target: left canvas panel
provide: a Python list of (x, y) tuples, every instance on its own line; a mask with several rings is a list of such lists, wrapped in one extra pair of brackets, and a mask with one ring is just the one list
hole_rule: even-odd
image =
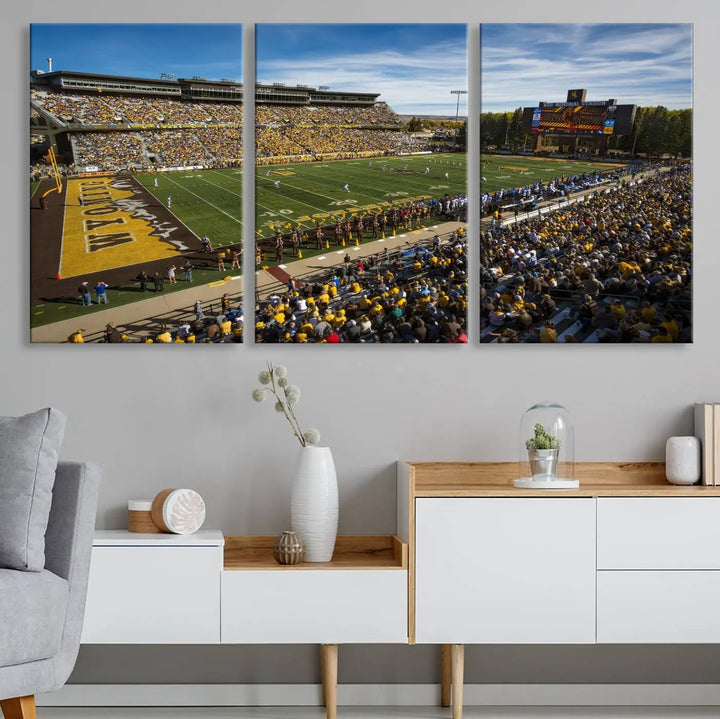
[(32, 24), (31, 28), (30, 87), (30, 329), (31, 342), (220, 343), (243, 342), (242, 216), (242, 26), (238, 24)]

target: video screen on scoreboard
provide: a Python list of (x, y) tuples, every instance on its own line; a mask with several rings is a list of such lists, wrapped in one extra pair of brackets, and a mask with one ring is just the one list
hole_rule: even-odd
[(545, 106), (533, 108), (532, 121), (532, 131), (579, 133), (613, 134), (616, 105), (584, 105), (564, 104), (555, 106)]

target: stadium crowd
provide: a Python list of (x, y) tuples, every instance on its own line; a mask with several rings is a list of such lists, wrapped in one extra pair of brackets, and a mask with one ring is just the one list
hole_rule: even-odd
[(145, 146), (147, 154), (153, 156), (157, 165), (168, 167), (204, 166), (213, 164), (213, 158), (210, 152), (198, 138), (194, 132), (185, 130), (167, 130), (165, 131), (153, 131), (140, 133)]
[(195, 102), (165, 98), (104, 94), (82, 94), (66, 92), (61, 93), (42, 91), (31, 88), (31, 100), (63, 122), (92, 126), (118, 124), (145, 127), (165, 124), (195, 126), (230, 124), (242, 125), (243, 109), (241, 104), (228, 102)]
[[(166, 317), (158, 317), (130, 326), (118, 326), (112, 322), (108, 323), (103, 334), (96, 341), (100, 343), (171, 343), (175, 344), (186, 343), (190, 344), (213, 343), (241, 343), (243, 339), (244, 320), (242, 295), (232, 297), (226, 293), (215, 302), (202, 302), (197, 300), (193, 307)], [(92, 340), (86, 339), (85, 330), (77, 329), (66, 340), (71, 343), (87, 343)]]
[(70, 133), (77, 167), (93, 166), (103, 170), (116, 170), (131, 167), (148, 170), (158, 167), (208, 166), (221, 167), (242, 164), (242, 133), (240, 128), (201, 128), (190, 130), (88, 132)]
[(260, 127), (256, 128), (256, 151), (258, 158), (284, 156), (324, 157), (338, 153), (344, 153), (349, 157), (357, 157), (359, 152), (365, 156), (417, 151), (424, 149), (424, 142), (399, 129), (392, 130), (382, 129), (355, 128), (336, 125), (297, 126), (289, 125)]
[(285, 160), (302, 161), (316, 159), (337, 159), (339, 153), (345, 158), (374, 156), (380, 154), (406, 152), (424, 149), (424, 143), (405, 132), (399, 117), (384, 103), (378, 103), (370, 107), (357, 107), (279, 106), (259, 104), (256, 108), (256, 154), (261, 163), (268, 158), (281, 158)]
[(481, 192), (481, 216), (488, 216), (498, 212), (505, 212), (525, 203), (538, 203), (555, 198), (563, 198), (574, 192), (584, 190), (605, 183), (616, 181), (628, 171), (625, 167), (614, 170), (607, 170), (600, 172), (591, 172), (575, 175), (563, 175), (544, 182), (538, 182), (498, 190), (492, 193), (488, 192)]
[(108, 125), (118, 121), (118, 116), (114, 109), (109, 105), (98, 95), (89, 95), (66, 92), (58, 93), (43, 91), (31, 87), (31, 101), (53, 115), (61, 122), (94, 125)]
[[(74, 165), (80, 170), (89, 167), (111, 172), (130, 166), (147, 171), (157, 167), (218, 166), (239, 165), (242, 159), (242, 104), (230, 102), (195, 102), (159, 97), (91, 93), (53, 92), (33, 88), (30, 93), (34, 112), (41, 107), (63, 122), (88, 128), (69, 132), (74, 151)], [(425, 150), (425, 142), (405, 132), (399, 117), (383, 102), (369, 107), (339, 106), (280, 106), (259, 104), (256, 109), (256, 149), (259, 165), (279, 161), (308, 161), (318, 159), (345, 159)]]
[(666, 171), (658, 169), (650, 177), (622, 181), (612, 188), (601, 188), (574, 203), (543, 215), (481, 232), (482, 284), (481, 293), (482, 341), (519, 342), (688, 342), (691, 336), (692, 220), (692, 169), (687, 163)]
[(124, 169), (131, 166), (144, 167), (149, 164), (144, 155), (144, 148), (143, 139), (140, 133), (126, 132), (98, 132), (88, 133), (71, 133), (71, 140), (76, 165), (80, 167), (94, 166), (104, 170)]
[(257, 104), (256, 109), (256, 125), (260, 126), (269, 125), (331, 125), (361, 127), (376, 127), (393, 128), (402, 127), (402, 123), (398, 115), (385, 103), (377, 103), (369, 107), (360, 107), (344, 106), (340, 107)]
[(297, 258), (298, 250), (319, 249), (331, 246), (348, 246), (356, 241), (361, 242), (368, 239), (377, 239), (401, 231), (412, 230), (425, 224), (433, 218), (442, 217), (448, 220), (467, 221), (467, 195), (452, 196), (445, 195), (439, 199), (428, 198), (415, 200), (405, 203), (394, 203), (384, 208), (377, 208), (364, 214), (354, 214), (335, 217), (334, 225), (317, 225), (315, 229), (308, 231), (297, 228), (288, 233), (278, 230), (273, 238), (257, 238), (256, 243), (256, 262), (260, 267), (267, 259), (262, 254), (276, 251), (275, 259), (279, 264), (288, 253)]
[(256, 343), (467, 343), (466, 324), (467, 293), (466, 240), (462, 230), (441, 239), (437, 236), (430, 246), (420, 243), (394, 253), (388, 251), (354, 262), (347, 254), (342, 265), (298, 280), (290, 277), (286, 291), (271, 295), (256, 304)]

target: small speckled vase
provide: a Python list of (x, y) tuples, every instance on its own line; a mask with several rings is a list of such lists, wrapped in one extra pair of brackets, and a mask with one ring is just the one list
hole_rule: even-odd
[(293, 531), (287, 530), (282, 532), (280, 536), (276, 538), (273, 544), (273, 555), (276, 562), (281, 565), (295, 565), (299, 564), (303, 561), (304, 551), (304, 546), (298, 535)]
[(693, 436), (677, 436), (668, 438), (666, 445), (666, 478), (670, 483), (678, 485), (691, 485), (698, 481), (701, 475), (701, 449), (699, 439)]

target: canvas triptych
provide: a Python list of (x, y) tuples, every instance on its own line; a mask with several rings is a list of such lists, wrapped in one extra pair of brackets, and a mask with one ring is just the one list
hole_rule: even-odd
[[(243, 27), (239, 24), (107, 24), (35, 24), (31, 26), (30, 134), (30, 329), (32, 342), (73, 343), (495, 344), (687, 343), (692, 341), (692, 28), (691, 24), (483, 24), (479, 29), (460, 24), (256, 24), (254, 77), (243, 77)], [(254, 110), (254, 180), (243, 179), (243, 118), (246, 105)], [(468, 57), (468, 34), (480, 33), (480, 56)], [(254, 272), (253, 298), (244, 301), (244, 272)], [(242, 217), (245, 196), (255, 204), (252, 218)], [(477, 307), (475, 327), (468, 322), (468, 307)], [(468, 176), (479, 178), (469, 198)], [(480, 87), (469, 87), (468, 68)]]

